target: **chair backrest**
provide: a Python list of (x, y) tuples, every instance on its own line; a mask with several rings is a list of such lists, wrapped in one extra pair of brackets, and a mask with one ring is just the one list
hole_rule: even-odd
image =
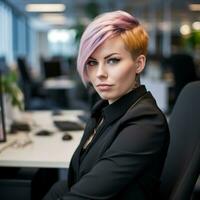
[(59, 60), (45, 60), (42, 65), (43, 65), (44, 78), (50, 78), (57, 77), (62, 75), (62, 71), (61, 64)]
[(188, 84), (183, 88), (174, 106), (169, 122), (169, 126), (171, 138), (168, 152), (164, 168), (161, 179), (161, 195), (160, 199), (165, 200), (189, 200), (200, 171), (200, 81), (196, 81)]
[(25, 58), (19, 57), (17, 59), (17, 63), (21, 78), (23, 82), (23, 83), (27, 83), (28, 81), (28, 83), (32, 81), (31, 78), (30, 74), (29, 73), (27, 64)]

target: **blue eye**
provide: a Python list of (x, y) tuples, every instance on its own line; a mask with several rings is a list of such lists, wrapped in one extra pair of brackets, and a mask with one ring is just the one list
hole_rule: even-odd
[(107, 61), (108, 64), (118, 64), (116, 63), (120, 62), (120, 58), (109, 58)]

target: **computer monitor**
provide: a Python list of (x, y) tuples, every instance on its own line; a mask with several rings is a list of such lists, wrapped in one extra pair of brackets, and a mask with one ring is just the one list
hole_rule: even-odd
[(0, 73), (0, 142), (2, 142), (6, 141), (6, 132), (5, 127), (4, 112), (3, 102), (2, 93), (2, 85), (1, 80), (2, 82), (1, 70)]
[(8, 72), (9, 70), (9, 68), (7, 64), (5, 56), (0, 56), (0, 72), (4, 74)]

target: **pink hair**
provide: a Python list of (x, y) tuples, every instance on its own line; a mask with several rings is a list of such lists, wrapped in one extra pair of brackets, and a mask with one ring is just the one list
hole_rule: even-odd
[(99, 46), (107, 39), (116, 36), (125, 31), (133, 28), (139, 25), (139, 23), (133, 16), (128, 13), (124, 11), (115, 11), (113, 12), (109, 12), (102, 14), (95, 18), (93, 22), (90, 23), (84, 32), (81, 39), (77, 61), (77, 69), (81, 77), (84, 84), (88, 83), (88, 78), (85, 70), (85, 66), (86, 62), (88, 59), (98, 46)]

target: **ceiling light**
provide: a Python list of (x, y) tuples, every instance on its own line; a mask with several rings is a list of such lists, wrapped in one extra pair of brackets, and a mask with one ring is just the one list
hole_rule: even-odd
[(197, 21), (192, 24), (192, 28), (195, 30), (200, 30), (200, 21)]
[(67, 20), (65, 16), (64, 15), (56, 14), (42, 14), (44, 15), (40, 15), (40, 19), (43, 21), (53, 24), (61, 24), (59, 25), (65, 24)]
[(193, 11), (200, 11), (200, 4), (190, 4), (189, 7), (190, 10)]
[(180, 33), (183, 35), (187, 35), (191, 33), (191, 30), (189, 25), (185, 24), (181, 26), (180, 29)]
[(26, 11), (29, 12), (63, 12), (65, 9), (65, 5), (63, 4), (27, 4), (26, 7)]

